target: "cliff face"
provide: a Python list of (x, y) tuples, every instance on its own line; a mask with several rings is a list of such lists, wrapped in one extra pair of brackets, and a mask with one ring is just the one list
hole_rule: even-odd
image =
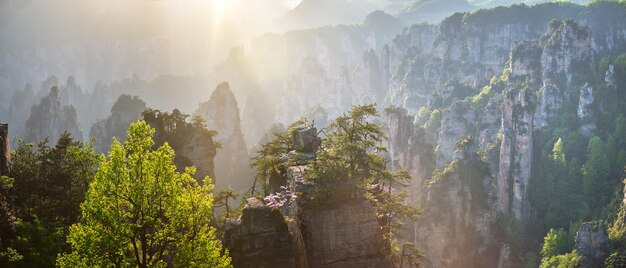
[[(535, 127), (544, 127), (561, 111), (564, 101), (569, 98), (570, 89), (582, 81), (573, 81), (574, 77), (580, 80), (588, 72), (593, 72), (595, 52), (592, 47), (592, 35), (589, 28), (568, 20), (563, 22), (553, 21), (549, 24), (547, 32), (542, 37), (538, 44), (521, 44), (511, 54), (511, 64), (510, 83), (505, 90), (502, 118), (502, 140), (500, 148), (500, 162), (498, 177), (498, 210), (506, 213), (510, 212), (519, 220), (529, 220), (531, 211), (527, 191), (532, 171), (533, 147), (533, 133)], [(589, 87), (586, 83), (581, 89), (579, 109), (590, 113), (593, 97)], [(520, 53), (531, 49), (534, 53)], [(587, 121), (592, 120), (588, 116)]]
[(307, 230), (304, 232), (309, 267), (326, 267), (330, 268), (351, 267), (363, 268), (368, 267), (390, 267), (390, 260), (384, 251), (385, 245), (379, 223), (377, 219), (375, 210), (367, 200), (353, 200), (336, 204), (332, 207), (316, 208), (301, 208), (302, 213), (300, 221), (301, 225), (296, 228)]
[(27, 141), (40, 141), (47, 137), (54, 143), (64, 131), (69, 131), (76, 140), (82, 140), (82, 132), (79, 127), (77, 119), (76, 111), (73, 106), (62, 106), (58, 88), (52, 87), (49, 94), (43, 98), (38, 104), (32, 107), (30, 116), (26, 122), (26, 135), (25, 137)]
[(302, 114), (317, 106), (323, 107), (331, 118), (341, 114), (352, 105), (375, 102), (381, 103), (387, 85), (389, 64), (388, 55), (383, 52), (385, 45), (401, 32), (404, 25), (400, 20), (383, 12), (374, 12), (367, 16), (362, 24), (329, 26), (312, 29), (292, 31), (281, 34), (265, 34), (252, 39), (248, 55), (240, 48), (233, 49), (229, 57), (216, 67), (216, 75), (222, 79), (229, 81), (237, 98), (242, 100), (250, 94), (255, 101), (265, 95), (271, 106), (267, 111), (269, 118), (285, 124), (300, 119)]
[(216, 186), (219, 188), (231, 186), (234, 190), (246, 191), (252, 181), (247, 154), (247, 150), (241, 128), (240, 111), (235, 96), (231, 90), (229, 83), (221, 83), (216, 88), (207, 102), (201, 103), (195, 114), (202, 117), (206, 122), (207, 128), (219, 131), (214, 140), (222, 146), (215, 160), (216, 168), (215, 173), (217, 182)]
[(598, 222), (587, 222), (583, 223), (578, 231), (577, 231), (575, 239), (575, 247), (582, 258), (582, 263), (579, 263), (579, 267), (600, 267), (604, 265), (604, 261), (610, 252), (609, 237), (607, 233), (607, 228), (602, 221)]
[[(433, 94), (442, 91), (441, 85), (452, 79), (475, 87), (487, 84), (494, 74), (499, 73), (507, 67), (510, 51), (515, 50), (519, 43), (541, 38), (545, 31), (555, 32), (554, 38), (544, 41), (552, 43), (546, 47), (540, 64), (560, 69), (545, 68), (547, 72), (556, 74), (562, 71), (567, 75), (571, 69), (576, 69), (589, 62), (580, 62), (575, 59), (587, 58), (589, 52), (594, 51), (604, 53), (617, 49), (616, 43), (623, 43), (626, 39), (626, 23), (617, 18), (621, 16), (624, 8), (618, 4), (611, 3), (589, 7), (568, 4), (548, 3), (530, 7), (524, 5), (465, 13), (458, 13), (447, 18), (437, 26), (413, 26), (395, 38), (388, 52), (383, 52), (381, 57), (390, 54), (388, 93), (384, 103), (401, 106), (413, 113), (431, 100)], [(593, 35), (575, 34), (579, 29), (570, 24), (566, 25), (555, 24), (553, 29), (548, 23), (552, 20), (574, 19), (578, 24), (588, 26), (594, 33)], [(615, 23), (609, 23), (607, 18), (616, 18)]]
[(502, 113), (502, 127), (503, 137), (501, 142), (500, 151), (499, 169), (497, 181), (498, 189), (498, 209), (500, 212), (513, 214), (516, 219), (520, 220), (525, 219), (529, 216), (530, 208), (527, 198), (528, 198), (527, 188), (530, 178), (531, 172), (533, 137), (533, 108), (531, 102), (531, 90), (523, 89), (517, 92), (512, 91), (505, 96), (504, 107)]
[(249, 198), (240, 218), (231, 222), (227, 222), (225, 234), (224, 246), (229, 249), (229, 255), (232, 259), (232, 264), (236, 267), (250, 268), (257, 267), (264, 267), (268, 268), (273, 267), (282, 268), (295, 267), (295, 261), (290, 234), (287, 226), (281, 213), (266, 206), (263, 201), (255, 198)]
[(477, 116), (475, 112), (467, 101), (454, 102), (450, 107), (444, 110), (438, 139), (439, 143), (436, 149), (437, 153), (437, 158), (436, 165), (438, 169), (442, 169), (446, 165), (453, 160), (453, 155), (455, 151), (455, 146), (458, 140), (465, 138), (464, 135), (470, 135), (475, 131)]
[[(178, 109), (171, 112), (172, 113), (148, 109), (143, 114), (143, 118), (149, 125), (155, 129), (154, 139), (155, 143), (152, 147), (157, 148), (167, 142), (172, 148), (176, 152), (174, 162), (178, 170), (182, 171), (187, 167), (196, 166), (196, 173), (194, 177), (201, 183), (206, 176), (212, 178), (212, 183), (216, 184), (215, 168), (214, 159), (216, 155), (218, 147), (214, 139), (215, 132), (206, 128), (206, 126), (200, 122), (195, 121), (187, 122), (188, 115), (181, 113)], [(131, 100), (131, 103), (142, 104), (140, 100), (127, 96), (121, 99)], [(128, 108), (134, 107), (131, 104)]]
[[(386, 112), (385, 124), (389, 132), (392, 163), (398, 163), (397, 168), (407, 168), (413, 177), (415, 199), (423, 210), (422, 219), (415, 223), (414, 241), (427, 256), (429, 267), (507, 267), (511, 265), (512, 246), (495, 236), (502, 224), (500, 216), (509, 217), (523, 229), (533, 221), (534, 212), (529, 200), (528, 189), (533, 169), (536, 130), (546, 127), (563, 111), (565, 103), (580, 90), (579, 108), (583, 125), (592, 123), (593, 92), (581, 77), (594, 70), (595, 52), (590, 28), (571, 21), (555, 21), (549, 25), (542, 38), (516, 43), (500, 42), (496, 40), (475, 45), (479, 47), (490, 44), (508, 52), (503, 55), (474, 54), (455, 47), (458, 42), (449, 39), (469, 29), (440, 26), (434, 52), (446, 45), (441, 55), (451, 62), (464, 61), (474, 62), (473, 66), (485, 66), (480, 70), (505, 68), (488, 83), (475, 81), (481, 90), (473, 97), (454, 101), (457, 89), (443, 85), (432, 94), (437, 97), (428, 101), (428, 108), (442, 112), (441, 123), (435, 139), (436, 150), (429, 149), (435, 156), (434, 167), (423, 161), (424, 151), (417, 153), (407, 141), (419, 137), (428, 145), (428, 134), (405, 118), (410, 118), (405, 110), (394, 108), (396, 112)], [(521, 34), (508, 33), (500, 38), (507, 40), (511, 38), (528, 38), (529, 28), (518, 26), (502, 26), (512, 31), (517, 27)], [(432, 176), (426, 174), (433, 169), (437, 169)]]

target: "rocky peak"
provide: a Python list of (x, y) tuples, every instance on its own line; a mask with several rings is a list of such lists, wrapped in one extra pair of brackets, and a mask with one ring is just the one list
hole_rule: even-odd
[(607, 232), (606, 227), (602, 221), (598, 222), (584, 222), (576, 234), (575, 243), (575, 247), (582, 258), (582, 263), (579, 263), (579, 267), (599, 267), (603, 266), (605, 258), (608, 256), (610, 250), (609, 239)]
[(247, 149), (241, 127), (240, 112), (236, 98), (228, 82), (222, 82), (216, 88), (211, 95), (210, 99), (206, 102), (201, 103), (195, 113), (197, 115), (204, 119), (208, 128), (219, 132), (214, 138), (222, 147), (215, 160), (217, 188), (220, 188), (229, 186), (236, 190), (246, 191), (249, 183), (251, 174), (248, 162)]
[[(296, 162), (288, 159), (316, 152), (320, 144), (315, 127), (306, 127), (294, 132), (295, 149), (280, 158), (284, 164), (298, 163), (285, 167), (284, 178), (281, 191), (287, 191), (298, 194), (287, 202), (280, 208), (271, 208), (259, 199), (248, 199), (242, 215), (238, 220), (229, 223), (225, 236), (225, 244), (231, 253), (235, 267), (322, 267), (326, 268), (353, 267), (391, 267), (391, 263), (376, 212), (369, 200), (361, 199), (350, 199), (335, 203), (331, 206), (310, 202), (313, 182), (306, 180), (306, 166), (301, 163), (299, 157)], [(272, 192), (281, 188), (274, 186)]]
[(504, 101), (502, 113), (502, 131), (503, 135), (500, 148), (500, 156), (497, 181), (498, 191), (498, 211), (506, 213), (511, 213), (518, 220), (527, 220), (529, 216), (530, 205), (528, 199), (528, 184), (530, 180), (531, 171), (533, 140), (533, 118), (534, 110), (531, 102), (532, 94), (531, 90), (526, 88), (516, 90), (512, 90), (506, 94)]
[(408, 115), (407, 109), (393, 106), (384, 110), (384, 118), (386, 134), (388, 141), (388, 148), (392, 157), (396, 157), (400, 149), (407, 149), (409, 141), (414, 132), (415, 127), (413, 123), (413, 117)]
[(89, 136), (95, 138), (94, 146), (97, 152), (105, 152), (110, 145), (112, 138), (115, 137), (119, 141), (123, 141), (126, 137), (126, 131), (131, 123), (140, 119), (141, 115), (146, 109), (146, 103), (137, 96), (133, 96), (121, 94), (111, 108), (111, 115), (103, 120), (99, 120), (92, 125)]
[(589, 27), (580, 25), (572, 20), (559, 21), (555, 20), (549, 23), (547, 33), (541, 38), (541, 43), (543, 47), (543, 53), (541, 58), (541, 62), (543, 79), (548, 79), (561, 82), (564, 77), (565, 86), (569, 87), (575, 74), (583, 74), (594, 70), (595, 54), (591, 32)]
[(609, 64), (608, 68), (605, 74), (605, 79), (604, 79), (607, 86), (608, 87), (614, 89), (617, 87), (617, 83), (616, 82), (614, 65), (613, 64)]
[(40, 141), (47, 137), (51, 141), (55, 142), (65, 130), (70, 132), (75, 139), (82, 140), (82, 133), (79, 127), (76, 111), (73, 106), (62, 106), (58, 88), (55, 86), (50, 89), (50, 93), (46, 96), (42, 98), (40, 102), (32, 107), (30, 116), (26, 122), (26, 140), (31, 141)]
[(595, 129), (595, 123), (591, 120), (593, 120), (593, 101), (594, 103), (593, 88), (586, 82), (580, 89), (580, 93), (577, 111), (577, 114), (582, 123), (582, 130), (584, 135), (590, 135), (591, 131)]
[(309, 127), (304, 129), (298, 130), (294, 133), (294, 149), (304, 154), (313, 154), (317, 149), (319, 142), (317, 135), (317, 129), (314, 127)]

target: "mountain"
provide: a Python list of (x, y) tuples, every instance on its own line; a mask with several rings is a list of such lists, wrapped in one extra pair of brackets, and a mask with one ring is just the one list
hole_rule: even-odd
[(397, 17), (408, 22), (418, 23), (422, 22), (433, 23), (437, 23), (441, 21), (445, 18), (457, 12), (466, 12), (475, 9), (475, 6), (464, 0), (417, 0), (398, 13)]
[(289, 11), (282, 17), (273, 22), (272, 27), (276, 31), (281, 32), (298, 29), (302, 29), (315, 28), (327, 25), (348, 24), (361, 23), (366, 15), (380, 7), (371, 2), (366, 0), (303, 0), (293, 9)]

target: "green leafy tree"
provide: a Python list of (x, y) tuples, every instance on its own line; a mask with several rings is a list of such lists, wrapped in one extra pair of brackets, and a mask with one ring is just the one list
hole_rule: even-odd
[(547, 258), (568, 252), (572, 247), (572, 242), (569, 238), (567, 233), (562, 229), (555, 230), (551, 228), (548, 234), (544, 238), (544, 243), (542, 247), (541, 254), (543, 258)]
[(576, 268), (581, 260), (581, 256), (575, 250), (570, 253), (559, 255), (553, 256), (547, 259), (543, 259), (540, 265), (540, 268)]
[(565, 166), (566, 162), (565, 154), (564, 152), (562, 139), (560, 137), (555, 144), (554, 144), (552, 152), (553, 152), (553, 159), (556, 163), (560, 165)]
[(5, 201), (11, 200), (10, 215), (2, 215), (11, 221), (8, 226), (3, 225), (3, 230), (0, 238), (1, 242), (0, 255), (0, 267), (53, 267), (58, 254), (68, 250), (65, 240), (70, 225), (78, 221), (80, 217), (80, 204), (83, 200), (89, 184), (96, 172), (96, 166), (102, 157), (95, 154), (92, 146), (86, 143), (81, 143), (74, 140), (67, 131), (61, 135), (54, 147), (49, 147), (47, 138), (36, 145), (20, 141), (18, 146), (12, 155), (12, 178), (5, 177), (5, 180), (10, 182), (11, 190), (3, 193)]
[(174, 152), (166, 142), (156, 150), (152, 150), (154, 129), (150, 128), (143, 120), (131, 125), (128, 131), (128, 139), (123, 145), (114, 140), (107, 160), (102, 162), (81, 206), (82, 212), (82, 222), (72, 225), (67, 240), (71, 247), (71, 253), (61, 255), (56, 263), (61, 267), (164, 267), (170, 265), (177, 267), (230, 267), (230, 260), (226, 253), (222, 254), (222, 246), (215, 236), (215, 229), (211, 226), (213, 197), (210, 192), (212, 188), (209, 177), (205, 179), (205, 184), (201, 187), (192, 176), (195, 172), (195, 168), (188, 168), (182, 173), (177, 172), (174, 162)]
[(541, 250), (542, 257), (540, 267), (545, 268), (576, 268), (580, 260), (580, 256), (578, 255), (576, 249), (568, 253), (568, 252), (573, 246), (573, 240), (568, 233), (561, 229), (556, 230), (550, 229), (549, 233), (544, 238), (544, 243)]
[(596, 193), (607, 193), (612, 192), (609, 182), (610, 162), (609, 157), (610, 155), (608, 146), (598, 137), (596, 136), (591, 138), (589, 142), (586, 163), (582, 166), (583, 180), (583, 189), (586, 203), (590, 206), (591, 211), (601, 209), (603, 204), (607, 204), (610, 198), (610, 195), (599, 195)]

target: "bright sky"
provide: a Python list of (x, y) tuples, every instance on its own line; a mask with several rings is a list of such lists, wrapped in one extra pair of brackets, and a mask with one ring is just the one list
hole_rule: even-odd
[(108, 41), (122, 39), (168, 38), (172, 39), (197, 38), (209, 39), (213, 51), (208, 52), (222, 59), (222, 55), (232, 46), (245, 43), (253, 36), (269, 31), (270, 23), (283, 15), (300, 0), (213, 0), (117, 1), (96, 0), (92, 1), (67, 0), (41, 1), (15, 0), (0, 0), (0, 40), (4, 40), (0, 46), (45, 45), (51, 43), (75, 43)]

